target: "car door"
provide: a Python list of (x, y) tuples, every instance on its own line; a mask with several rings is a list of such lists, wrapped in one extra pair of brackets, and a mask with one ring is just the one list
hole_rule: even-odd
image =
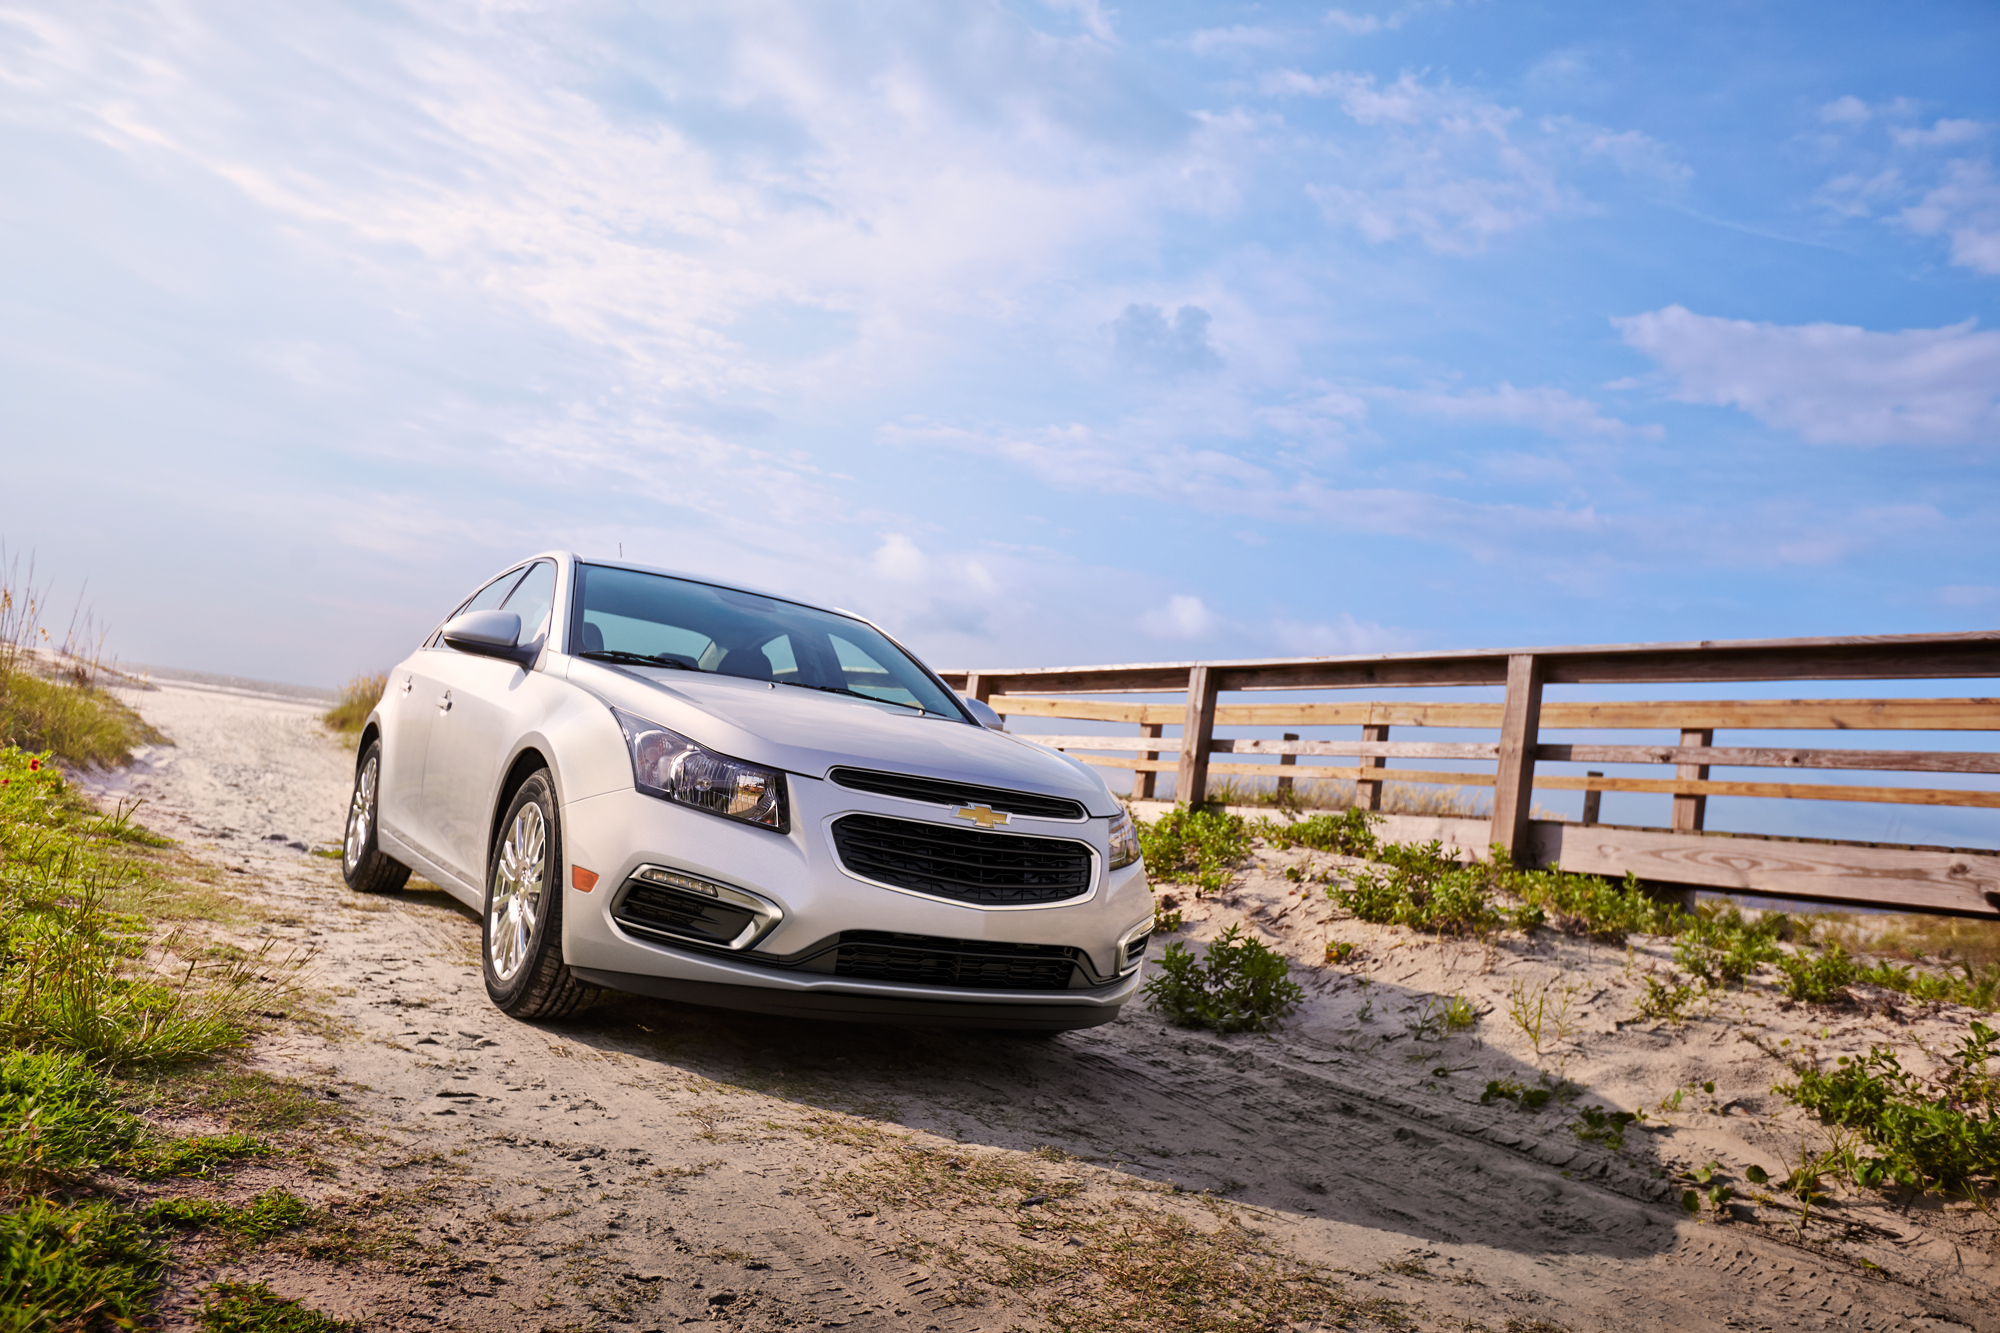
[[(427, 767), (430, 742), (437, 719), (451, 706), (448, 697), (450, 660), (464, 655), (443, 645), (440, 628), (391, 678), (383, 707), (396, 713), (385, 733), (382, 821), (391, 836), (435, 863), (446, 864), (445, 845), (437, 829), (437, 821), (426, 803), (423, 779)], [(491, 581), (449, 615), (446, 621), (470, 610), (497, 609), (519, 583), (525, 569), (518, 567)]]
[[(443, 687), (429, 737), (423, 783), (423, 803), (448, 869), (462, 875), (468, 885), (483, 887), (492, 807), (504, 762), (535, 711), (534, 673), (514, 662), (446, 649), (434, 660), (438, 683)], [(498, 606), (521, 615), (523, 644), (539, 644), (546, 640), (555, 593), (556, 566), (549, 560), (533, 563)]]

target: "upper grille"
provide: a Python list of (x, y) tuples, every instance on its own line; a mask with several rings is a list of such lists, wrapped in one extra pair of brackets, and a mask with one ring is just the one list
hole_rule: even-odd
[(1060, 902), (1088, 893), (1091, 883), (1091, 855), (1087, 845), (1073, 841), (1007, 834), (853, 813), (833, 822), (832, 836), (841, 861), (850, 872), (878, 882), (957, 901), (985, 905), (1022, 905)]
[(985, 805), (994, 810), (1033, 817), (1083, 821), (1088, 813), (1082, 804), (1069, 799), (954, 782), (946, 780), (849, 768), (834, 768), (829, 774), (830, 780), (847, 788), (946, 806)]
[(927, 985), (1016, 990), (1060, 990), (1070, 987), (1075, 952), (1062, 946), (968, 941), (871, 931), (847, 931), (841, 935), (833, 971), (838, 975), (865, 979)]

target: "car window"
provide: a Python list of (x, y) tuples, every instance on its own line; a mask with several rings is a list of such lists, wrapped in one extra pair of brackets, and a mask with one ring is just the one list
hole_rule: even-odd
[(555, 565), (549, 561), (539, 561), (532, 565), (516, 587), (501, 604), (501, 608), (519, 615), (521, 623), (520, 643), (526, 644), (538, 641), (546, 631), (548, 618), (553, 605), (555, 586)]
[[(518, 568), (509, 571), (491, 582), (446, 617), (447, 622), (469, 612), (498, 608), (520, 580), (524, 571)], [(435, 647), (442, 641), (442, 628), (426, 644), (430, 647)]]
[(962, 717), (948, 692), (886, 637), (865, 622), (801, 604), (668, 576), (602, 566), (579, 566), (575, 635), (578, 654), (607, 660), (648, 658), (710, 673), (817, 688), (852, 691), (886, 701), (914, 704), (948, 717)]

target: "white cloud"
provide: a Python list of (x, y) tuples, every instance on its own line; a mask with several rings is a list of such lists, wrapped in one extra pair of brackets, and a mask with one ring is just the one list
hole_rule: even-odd
[(1238, 24), (1227, 27), (1196, 30), (1186, 40), (1186, 46), (1196, 54), (1205, 56), (1230, 55), (1250, 51), (1282, 48), (1294, 39), (1284, 30), (1263, 26)]
[(1821, 106), (1819, 113), (1821, 120), (1830, 124), (1859, 124), (1867, 122), (1872, 116), (1871, 108), (1865, 101), (1852, 95), (1843, 96)]
[(907, 535), (887, 534), (870, 561), (874, 570), (881, 577), (898, 582), (913, 582), (923, 579), (929, 568), (929, 563), (923, 551)]
[(1529, 428), (1557, 438), (1663, 438), (1664, 430), (1658, 425), (1637, 426), (1604, 414), (1598, 405), (1560, 389), (1546, 386), (1519, 388), (1503, 381), (1497, 388), (1456, 391), (1377, 388), (1367, 391), (1370, 397), (1414, 411), (1461, 421), (1496, 422)]
[(1317, 76), (1286, 68), (1264, 74), (1258, 87), (1266, 96), (1326, 99), (1374, 138), (1329, 140), (1336, 168), (1306, 189), (1329, 221), (1350, 226), (1378, 244), (1410, 235), (1440, 254), (1480, 253), (1493, 238), (1555, 215), (1586, 211), (1589, 206), (1581, 192), (1563, 179), (1564, 169), (1602, 162), (1624, 172), (1678, 183), (1690, 174), (1660, 143), (1637, 131), (1617, 132), (1566, 117), (1546, 117), (1524, 128), (1520, 111), (1479, 97), (1443, 81), (1428, 83), (1407, 72), (1386, 86), (1372, 74), (1337, 71)]
[(2000, 275), (2000, 181), (1996, 181), (1990, 164), (1962, 159), (1949, 164), (1942, 182), (1925, 194), (1921, 201), (1902, 210), (1902, 220), (1919, 235), (1949, 235), (1954, 263), (1986, 275)]
[(1407, 631), (1383, 626), (1373, 621), (1361, 621), (1346, 612), (1330, 622), (1308, 623), (1281, 618), (1272, 624), (1273, 637), (1285, 653), (1297, 655), (1344, 655), (1392, 652), (1413, 647), (1416, 638)]
[(1941, 328), (1882, 332), (1826, 323), (1789, 326), (1705, 316), (1677, 306), (1613, 321), (1629, 345), (1658, 361), (1674, 383), (1673, 396), (1682, 401), (1740, 408), (1768, 425), (1795, 432), (1810, 442), (1840, 444), (2000, 444), (2000, 332), (1976, 330), (1972, 321)]
[(1116, 359), (1127, 368), (1143, 374), (1171, 378), (1221, 369), (1222, 359), (1209, 343), (1207, 330), (1212, 318), (1206, 309), (1183, 304), (1170, 322), (1159, 305), (1130, 303), (1110, 326)]
[(1163, 607), (1143, 614), (1139, 619), (1140, 628), (1153, 637), (1176, 639), (1191, 639), (1203, 636), (1217, 628), (1220, 622), (1199, 597), (1191, 595), (1173, 595)]
[(1979, 139), (1987, 133), (1991, 126), (1975, 120), (1940, 118), (1930, 129), (1912, 128), (1896, 128), (1891, 130), (1891, 138), (1899, 147), (1935, 147), (1966, 143)]

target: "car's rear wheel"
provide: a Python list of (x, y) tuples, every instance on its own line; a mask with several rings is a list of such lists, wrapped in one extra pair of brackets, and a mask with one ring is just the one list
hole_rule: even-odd
[(382, 748), (379, 740), (371, 740), (357, 767), (342, 851), (342, 868), (345, 881), (350, 888), (360, 892), (385, 893), (400, 890), (409, 878), (411, 869), (383, 853), (378, 844), (378, 822)]
[(537, 770), (515, 792), (500, 827), (500, 836), (488, 870), (482, 953), (485, 987), (494, 1004), (510, 1016), (526, 1020), (561, 1018), (577, 1010), (594, 991), (574, 977), (562, 960), (560, 868), (563, 864), (557, 808), (548, 771)]

